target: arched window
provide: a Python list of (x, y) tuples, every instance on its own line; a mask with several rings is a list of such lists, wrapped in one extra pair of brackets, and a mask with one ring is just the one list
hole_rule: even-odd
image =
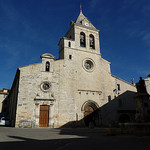
[(90, 48), (95, 49), (95, 42), (94, 37), (91, 33), (89, 36), (89, 44)]
[(47, 60), (46, 65), (46, 69), (45, 70), (49, 72), (50, 70), (50, 64)]
[(80, 46), (82, 47), (86, 47), (86, 39), (85, 34), (86, 33), (82, 32), (80, 34)]

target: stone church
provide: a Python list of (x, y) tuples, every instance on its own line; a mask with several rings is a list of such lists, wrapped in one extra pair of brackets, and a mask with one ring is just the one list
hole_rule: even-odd
[[(110, 66), (110, 62), (102, 58), (100, 50), (99, 30), (95, 28), (93, 24), (83, 14), (81, 10), (79, 15), (75, 22), (70, 22), (70, 28), (63, 38), (60, 39), (59, 44), (59, 59), (55, 60), (55, 56), (49, 53), (41, 55), (41, 63), (33, 64), (27, 66), (19, 67), (16, 74), (9, 96), (9, 116), (12, 126), (19, 127), (46, 127), (55, 128), (70, 124), (77, 121), (80, 125), (87, 126), (91, 123), (95, 126), (100, 126), (104, 120), (99, 112), (102, 106), (110, 102), (127, 91), (136, 92), (136, 89), (134, 85), (116, 77), (111, 74)], [(105, 119), (105, 114), (103, 116)]]

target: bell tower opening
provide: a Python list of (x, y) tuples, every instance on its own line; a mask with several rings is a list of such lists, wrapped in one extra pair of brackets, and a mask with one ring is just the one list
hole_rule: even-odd
[(91, 33), (89, 36), (89, 44), (90, 48), (95, 49), (95, 40), (93, 35)]
[(50, 64), (47, 60), (46, 64), (45, 71), (49, 72), (50, 70)]
[(84, 32), (81, 32), (80, 35), (80, 46), (82, 47), (86, 47), (86, 37)]

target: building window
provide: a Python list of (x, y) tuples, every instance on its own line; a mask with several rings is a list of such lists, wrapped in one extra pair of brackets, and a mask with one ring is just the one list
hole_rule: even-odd
[(50, 70), (50, 63), (48, 62), (46, 62), (46, 71), (49, 72)]
[(87, 58), (83, 60), (83, 67), (86, 71), (91, 72), (94, 70), (95, 66), (94, 61), (92, 59), (88, 58)]
[(120, 84), (117, 84), (117, 88), (119, 92), (120, 90)]
[(51, 88), (51, 83), (47, 81), (45, 81), (41, 83), (41, 90), (44, 92), (48, 92)]
[(89, 60), (86, 60), (84, 64), (84, 67), (88, 70), (92, 70), (93, 68), (93, 62)]
[(68, 42), (68, 47), (71, 47), (71, 42)]
[(109, 94), (108, 98), (108, 102), (112, 101), (111, 100), (111, 96)]
[(69, 59), (72, 59), (72, 55), (69, 55)]
[(80, 46), (82, 47), (86, 47), (86, 39), (85, 34), (86, 33), (82, 32), (80, 34)]
[(95, 49), (95, 43), (94, 36), (91, 34), (90, 33), (89, 40), (90, 48)]

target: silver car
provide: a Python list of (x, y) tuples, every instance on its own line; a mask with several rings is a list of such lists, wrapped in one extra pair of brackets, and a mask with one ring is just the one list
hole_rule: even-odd
[(9, 126), (10, 124), (10, 122), (8, 118), (3, 117), (1, 118), (0, 119), (0, 125), (3, 126)]

